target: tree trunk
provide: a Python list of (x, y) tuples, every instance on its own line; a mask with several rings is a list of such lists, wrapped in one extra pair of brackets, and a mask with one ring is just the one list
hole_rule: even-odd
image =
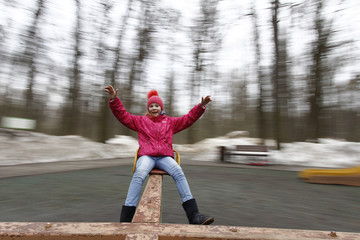
[(81, 7), (80, 0), (74, 0), (76, 5), (76, 26), (74, 30), (74, 42), (75, 40), (74, 49), (73, 64), (72, 71), (70, 79), (69, 96), (69, 105), (68, 110), (65, 110), (64, 120), (65, 122), (65, 134), (77, 134), (81, 131), (79, 131), (80, 123), (79, 125), (80, 119), (80, 86), (81, 77), (80, 74), (80, 63), (81, 53), (80, 49), (81, 41), (81, 30), (82, 32), (81, 23)]
[(279, 2), (278, 0), (274, 0), (273, 3), (273, 9), (272, 7), (273, 13), (272, 17), (273, 31), (274, 50), (274, 54), (275, 62), (274, 60), (273, 79), (273, 92), (274, 106), (273, 127), (273, 131), (274, 137), (277, 143), (277, 149), (280, 150), (280, 132), (279, 132), (281, 124), (280, 112), (279, 103), (279, 82), (278, 84), (279, 76), (279, 63), (280, 59), (279, 54), (279, 50), (278, 21), (279, 23), (278, 16)]
[(315, 141), (321, 137), (321, 114), (323, 106), (323, 90), (324, 66), (323, 59), (328, 53), (329, 48), (328, 44), (330, 32), (325, 30), (325, 24), (324, 20), (321, 15), (323, 7), (322, 0), (317, 0), (316, 7), (315, 25), (316, 39), (314, 43), (314, 47), (312, 50), (312, 64), (310, 76), (310, 109), (308, 134), (308, 138)]
[(37, 0), (37, 10), (35, 11), (33, 21), (30, 27), (25, 36), (27, 38), (26, 43), (26, 49), (24, 55), (25, 61), (28, 67), (27, 78), (27, 87), (25, 91), (26, 111), (26, 116), (30, 118), (36, 118), (35, 114), (36, 112), (34, 108), (34, 86), (36, 71), (37, 71), (36, 66), (36, 62), (37, 54), (39, 51), (40, 46), (39, 27), (39, 20), (41, 17), (44, 10), (44, 0)]
[(252, 17), (254, 29), (254, 33), (255, 53), (255, 57), (256, 61), (255, 65), (257, 74), (258, 86), (258, 94), (257, 117), (257, 126), (258, 136), (261, 140), (263, 145), (266, 137), (266, 121), (264, 112), (263, 107), (263, 102), (265, 101), (265, 97), (264, 88), (265, 86), (263, 73), (261, 63), (261, 54), (258, 23), (257, 15), (254, 4), (252, 7)]

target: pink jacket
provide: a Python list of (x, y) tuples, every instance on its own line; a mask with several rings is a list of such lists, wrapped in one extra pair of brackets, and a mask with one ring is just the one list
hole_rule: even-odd
[(110, 98), (109, 104), (114, 115), (123, 125), (137, 132), (138, 134), (139, 149), (138, 156), (148, 155), (149, 156), (169, 156), (174, 157), (172, 145), (173, 135), (191, 126), (194, 122), (200, 118), (205, 111), (205, 107), (203, 107), (199, 104), (192, 108), (189, 113), (181, 117), (170, 117), (165, 115), (161, 115), (156, 117), (140, 116), (133, 115), (127, 112), (119, 98), (112, 100)]

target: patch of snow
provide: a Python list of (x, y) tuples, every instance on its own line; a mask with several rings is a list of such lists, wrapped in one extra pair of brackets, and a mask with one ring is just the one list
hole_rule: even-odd
[(306, 166), (335, 168), (348, 167), (360, 165), (360, 143), (343, 141), (331, 139), (319, 139), (319, 143), (300, 142), (281, 144), (281, 151), (271, 151), (271, 158), (275, 164), (292, 165)]
[(132, 140), (127, 144), (105, 144), (91, 141), (81, 136), (55, 136), (38, 133), (21, 131), (17, 130), (1, 129), (0, 134), (0, 165), (12, 165), (47, 162), (70, 161), (76, 161), (91, 160), (109, 158), (119, 158), (132, 157), (136, 150), (128, 151), (134, 148), (134, 144)]
[[(105, 144), (91, 141), (81, 136), (53, 136), (40, 133), (16, 130), (4, 129), (0, 129), (0, 165), (14, 165), (30, 163), (65, 161), (81, 161), (111, 158), (132, 158), (138, 147), (138, 140), (132, 137), (120, 135), (108, 140)], [(360, 165), (360, 143), (343, 141), (332, 139), (319, 139), (319, 143), (302, 142), (286, 143), (281, 144), (282, 151), (270, 150), (269, 163), (274, 164), (315, 167), (339, 168), (356, 166)], [(219, 146), (225, 146), (230, 147), (236, 145), (253, 145), (260, 144), (260, 139), (253, 138), (249, 138), (247, 132), (241, 131), (236, 131), (221, 137), (205, 139), (194, 144), (174, 144), (174, 149), (178, 151), (180, 155), (195, 161), (209, 161), (216, 162), (220, 161)], [(265, 143), (269, 145), (269, 140)], [(271, 143), (270, 147), (274, 145)]]

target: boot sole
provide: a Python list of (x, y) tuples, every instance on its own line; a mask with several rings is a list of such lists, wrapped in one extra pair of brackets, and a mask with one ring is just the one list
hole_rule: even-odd
[(214, 218), (209, 218), (205, 220), (201, 225), (209, 225), (213, 223), (214, 222)]

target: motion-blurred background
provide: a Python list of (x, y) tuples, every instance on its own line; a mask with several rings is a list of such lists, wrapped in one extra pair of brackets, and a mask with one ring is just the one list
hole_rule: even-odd
[[(360, 117), (360, 0), (163, 0), (0, 0), (0, 204), (0, 221), (118, 221), (121, 207), (124, 202), (131, 177), (132, 162), (137, 146), (135, 133), (125, 128), (112, 116), (104, 87), (109, 84), (119, 89), (119, 96), (130, 113), (142, 115), (146, 113), (146, 95), (149, 90), (156, 88), (164, 102), (167, 115), (178, 116), (185, 114), (206, 95), (211, 95), (214, 101), (208, 105), (206, 114), (191, 128), (176, 135), (174, 145), (181, 155), (185, 172), (202, 211), (213, 216), (217, 225), (230, 225), (311, 229), (359, 232), (360, 214), (359, 202), (360, 188), (351, 186), (308, 184), (298, 180), (297, 171), (277, 171), (276, 166), (254, 167), (220, 162), (218, 146), (261, 144), (270, 146), (269, 163), (283, 165), (293, 170), (293, 166), (338, 168), (360, 165)], [(171, 178), (164, 177), (164, 223), (187, 223), (178, 194)]]
[(357, 26), (360, 21), (360, 2), (356, 0), (279, 0), (269, 1), (190, 0), (152, 1), (130, 0), (119, 1), (109, 0), (61, 0), (1, 0), (0, 5), (1, 14), (0, 19), (0, 112), (2, 127), (24, 128), (53, 135), (80, 135), (93, 140), (103, 142), (117, 134), (127, 135), (134, 134), (116, 122), (109, 110), (104, 86), (110, 84), (119, 89), (119, 94), (127, 109), (134, 114), (143, 114), (146, 110), (146, 93), (151, 89), (157, 89), (165, 104), (166, 114), (174, 116), (183, 115), (205, 95), (211, 95), (214, 100), (209, 106), (206, 115), (193, 127), (180, 134), (175, 140), (179, 143), (193, 143), (207, 137), (216, 137), (238, 129), (249, 131), (251, 137), (277, 140), (278, 145), (283, 142), (314, 140), (327, 137), (355, 141), (360, 141), (360, 78), (359, 63), (360, 31)]

